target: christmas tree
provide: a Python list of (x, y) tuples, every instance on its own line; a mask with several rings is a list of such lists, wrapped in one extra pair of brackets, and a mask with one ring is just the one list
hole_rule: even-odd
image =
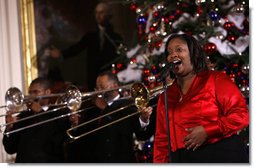
[[(157, 79), (161, 69), (165, 64), (165, 57), (164, 53), (166, 39), (173, 33), (186, 33), (194, 36), (199, 41), (208, 57), (211, 69), (222, 71), (229, 75), (239, 88), (246, 99), (247, 103), (249, 99), (249, 2), (244, 0), (166, 0), (123, 0), (122, 3), (130, 6), (130, 10), (136, 13), (137, 31), (137, 42), (136, 46), (125, 53), (126, 61), (112, 65), (112, 69), (118, 76), (121, 82), (126, 83), (134, 81), (142, 81), (148, 88), (152, 88), (160, 84)], [(151, 162), (152, 141), (142, 143), (138, 155), (141, 162)], [(244, 136), (246, 143), (248, 143), (248, 132), (247, 130), (241, 134)], [(124, 53), (126, 47), (120, 46), (119, 53)], [(123, 69), (124, 66), (128, 68)]]

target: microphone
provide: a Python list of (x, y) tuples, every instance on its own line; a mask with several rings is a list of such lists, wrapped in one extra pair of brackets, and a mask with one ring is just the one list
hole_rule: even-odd
[(181, 63), (181, 60), (176, 60), (171, 62), (170, 62), (165, 65), (162, 69), (158, 78), (159, 82), (160, 81), (166, 80), (164, 79), (169, 75), (170, 71), (172, 71), (175, 67), (175, 65), (177, 65)]

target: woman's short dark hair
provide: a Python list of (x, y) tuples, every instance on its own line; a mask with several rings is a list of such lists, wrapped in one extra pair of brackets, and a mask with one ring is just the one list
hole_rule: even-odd
[(181, 39), (186, 42), (189, 50), (191, 63), (193, 64), (194, 71), (195, 73), (203, 71), (209, 69), (206, 55), (201, 46), (198, 42), (193, 36), (185, 34), (172, 34), (168, 39), (166, 43), (165, 51), (165, 55), (167, 58), (168, 54), (167, 47), (170, 41), (173, 39), (177, 38)]

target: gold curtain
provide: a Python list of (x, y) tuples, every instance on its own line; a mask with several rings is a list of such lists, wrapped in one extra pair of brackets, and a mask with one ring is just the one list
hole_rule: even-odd
[(20, 10), (21, 16), (21, 22), (22, 42), (22, 53), (24, 58), (23, 59), (23, 64), (25, 83), (26, 92), (28, 91), (28, 87), (32, 80), (38, 76), (37, 62), (36, 53), (36, 41), (35, 32), (34, 11), (34, 5), (33, 0), (20, 0), (19, 3)]

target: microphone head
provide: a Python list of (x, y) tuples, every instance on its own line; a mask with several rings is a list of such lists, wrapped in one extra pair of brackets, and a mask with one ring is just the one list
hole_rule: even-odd
[(181, 64), (182, 61), (180, 60), (175, 60), (171, 62), (168, 62), (162, 69), (158, 78), (158, 81), (164, 81), (162, 80), (166, 79), (167, 76), (170, 75), (170, 71), (172, 71), (175, 67), (177, 65)]
[(177, 64), (178, 65), (181, 64), (182, 61), (180, 60), (175, 60), (173, 61), (168, 63), (163, 67), (167, 70), (173, 70)]

